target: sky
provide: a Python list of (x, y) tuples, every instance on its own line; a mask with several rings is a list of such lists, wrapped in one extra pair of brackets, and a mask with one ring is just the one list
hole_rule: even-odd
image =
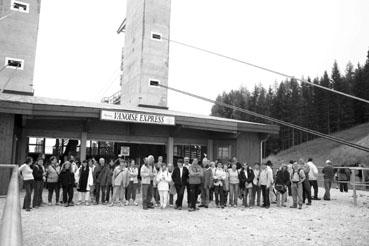
[[(321, 76), (325, 70), (330, 71), (335, 59), (343, 73), (349, 60), (355, 65), (364, 63), (369, 49), (369, 1), (365, 0), (234, 0), (172, 0), (171, 11), (171, 39), (204, 48), (298, 77), (312, 77)], [(75, 100), (92, 101), (100, 101), (103, 96), (109, 96), (120, 89), (119, 82), (122, 46), (124, 46), (124, 35), (115, 33), (126, 14), (126, 0), (99, 1), (95, 0), (42, 0), (34, 82), (35, 95)], [(251, 90), (256, 85), (272, 86), (277, 82), (283, 81), (283, 77), (171, 43), (169, 61), (169, 86), (187, 91), (213, 99), (220, 93), (244, 86)], [(209, 115), (212, 104), (169, 91), (168, 102), (169, 109), (174, 110)]]

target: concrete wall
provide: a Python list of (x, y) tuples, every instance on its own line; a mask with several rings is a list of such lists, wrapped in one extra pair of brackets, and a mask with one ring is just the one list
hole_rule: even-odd
[(0, 69), (5, 65), (5, 57), (17, 58), (24, 60), (24, 66), (23, 70), (6, 68), (0, 73), (0, 86), (1, 90), (5, 86), (4, 90), (17, 93), (33, 94), (33, 78), (38, 29), (40, 10), (40, 0), (19, 0), (22, 2), (29, 4), (29, 13), (24, 13), (16, 11), (10, 9), (11, 4), (11, 0), (0, 0), (0, 16), (11, 14), (10, 16), (2, 20), (0, 26)]
[(154, 87), (149, 85), (149, 80), (156, 80), (165, 85), (168, 84), (169, 46), (169, 40), (152, 40), (152, 32), (159, 33), (162, 37), (169, 38), (170, 22), (170, 0), (127, 0), (127, 6), (125, 44), (124, 50), (123, 71), (122, 96), (121, 104), (145, 105), (163, 107), (167, 107), (167, 90), (159, 87)]
[[(0, 113), (0, 164), (12, 164), (13, 146), (14, 124), (14, 115), (8, 114), (4, 114)], [(5, 195), (7, 191), (10, 178), (11, 174), (11, 169), (7, 168), (0, 168), (0, 195)]]

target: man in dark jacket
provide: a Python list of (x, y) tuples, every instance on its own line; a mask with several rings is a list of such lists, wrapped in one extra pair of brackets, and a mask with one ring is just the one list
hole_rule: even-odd
[(177, 167), (173, 170), (172, 179), (174, 183), (176, 189), (177, 195), (177, 199), (175, 203), (175, 209), (181, 210), (182, 208), (183, 197), (185, 188), (187, 185), (188, 180), (189, 176), (189, 173), (187, 168), (183, 166), (183, 161), (184, 160), (180, 159), (177, 162)]
[(210, 167), (210, 161), (205, 158), (204, 158), (202, 163), (203, 165), (204, 170), (204, 174), (202, 178), (201, 187), (201, 205), (198, 207), (203, 207), (208, 208), (209, 202), (209, 191), (211, 187), (213, 184), (213, 175), (212, 171)]
[(279, 170), (277, 171), (276, 175), (275, 184), (275, 188), (277, 192), (277, 207), (283, 206), (284, 207), (285, 207), (284, 203), (286, 200), (287, 195), (288, 187), (290, 184), (290, 174), (288, 171), (287, 165), (286, 164), (282, 164)]
[(323, 169), (322, 172), (324, 175), (324, 185), (325, 189), (324, 200), (330, 200), (330, 193), (331, 185), (332, 185), (335, 173), (334, 168), (333, 170), (332, 164), (330, 160), (328, 160), (326, 161), (326, 165)]
[(253, 171), (246, 162), (244, 164), (239, 174), (239, 178), (240, 182), (239, 184), (240, 186), (240, 190), (243, 191), (243, 206), (248, 207), (247, 199), (249, 195), (250, 197), (250, 199), (249, 200), (251, 204), (251, 195), (253, 186), (252, 182), (253, 182), (255, 176)]

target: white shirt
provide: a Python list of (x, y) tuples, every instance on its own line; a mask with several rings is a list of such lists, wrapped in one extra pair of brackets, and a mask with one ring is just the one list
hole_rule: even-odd
[(316, 166), (313, 162), (307, 162), (307, 166), (308, 165), (310, 169), (309, 174), (309, 180), (317, 180), (318, 176), (318, 170)]
[(180, 178), (182, 178), (183, 171), (183, 167), (181, 167), (180, 169), (179, 167), (180, 173)]

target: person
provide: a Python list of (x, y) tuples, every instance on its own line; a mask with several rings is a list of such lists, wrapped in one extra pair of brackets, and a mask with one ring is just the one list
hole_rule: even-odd
[(95, 166), (93, 169), (93, 178), (94, 182), (95, 194), (94, 192), (95, 200), (94, 205), (98, 205), (100, 201), (100, 189), (101, 189), (99, 176), (105, 163), (104, 159), (100, 157), (99, 162), (95, 162)]
[(192, 164), (189, 169), (189, 179), (190, 195), (190, 199), (189, 197), (190, 202), (190, 206), (188, 210), (190, 212), (198, 210), (197, 206), (196, 208), (197, 196), (198, 196), (201, 184), (201, 179), (203, 175), (203, 170), (198, 163), (198, 158), (194, 158)]
[(279, 169), (276, 174), (275, 184), (275, 188), (277, 192), (276, 197), (277, 195), (277, 207), (283, 206), (281, 207), (286, 207), (286, 205), (284, 203), (287, 197), (287, 192), (288, 188), (287, 188), (290, 182), (290, 175), (288, 171), (288, 168), (286, 164), (282, 163), (281, 167)]
[(291, 176), (291, 189), (293, 201), (293, 205), (289, 207), (292, 208), (297, 208), (297, 203), (300, 210), (302, 207), (302, 197), (303, 187), (303, 183), (305, 179), (305, 175), (304, 171), (300, 165), (296, 162), (295, 162), (292, 167), (293, 168)]
[(97, 179), (98, 182), (100, 187), (100, 191), (97, 191), (98, 195), (101, 190), (101, 203), (104, 205), (108, 203), (106, 195), (107, 187), (109, 183), (109, 179), (111, 178), (111, 173), (109, 165), (106, 165), (105, 162), (104, 158), (100, 158), (99, 161), (100, 164), (102, 168), (101, 171), (98, 176)]
[[(190, 208), (190, 189), (188, 181), (187, 180), (186, 192), (187, 190), (186, 194), (187, 192), (187, 200), (188, 208)], [(188, 171), (190, 167), (191, 166), (190, 162), (190, 158), (188, 157), (184, 157), (184, 161), (183, 165)]]
[(78, 169), (78, 166), (73, 155), (71, 155), (69, 159), (69, 161), (71, 165), (71, 169), (72, 173), (73, 173), (75, 174)]
[[(158, 198), (160, 203), (160, 196), (159, 198), (155, 197), (155, 192), (154, 188), (157, 188), (155, 178), (157, 174), (157, 169), (155, 166), (155, 160), (153, 156), (151, 155), (150, 154), (147, 158), (148, 166), (151, 170), (150, 175), (150, 185), (148, 191), (147, 197), (149, 202), (149, 208), (154, 207), (157, 205), (157, 200)], [(155, 206), (154, 204), (152, 201), (152, 200), (154, 196)]]
[(233, 156), (232, 160), (231, 165), (235, 164), (236, 165), (236, 169), (239, 170), (243, 169), (242, 168), (242, 165), (235, 156), (234, 158)]
[(157, 185), (157, 189), (159, 193), (160, 201), (160, 207), (161, 209), (165, 209), (168, 204), (169, 188), (169, 184), (172, 180), (170, 173), (169, 173), (165, 163), (161, 162), (159, 171), (157, 174), (156, 179)]
[(33, 208), (38, 208), (42, 205), (42, 201), (43, 181), (43, 177), (44, 179), (43, 173), (44, 175), (43, 166), (43, 161), (42, 157), (39, 157), (36, 163), (35, 162), (32, 166), (34, 181), (34, 189), (33, 204)]
[(230, 193), (229, 198), (229, 203), (231, 207), (237, 207), (239, 191), (240, 180), (239, 179), (239, 172), (237, 169), (237, 163), (235, 162), (234, 161), (231, 165), (231, 169), (228, 170), (229, 178), (229, 188)]
[[(311, 186), (314, 190), (314, 195), (312, 199), (315, 200), (320, 200), (320, 198), (318, 198), (318, 181), (317, 183), (318, 175), (318, 169), (314, 163), (312, 158), (309, 158), (307, 164), (309, 167), (309, 178), (310, 188), (311, 190)], [(311, 191), (310, 192), (311, 194)]]
[(73, 189), (75, 182), (75, 177), (71, 169), (71, 163), (68, 161), (63, 164), (62, 169), (59, 176), (60, 183), (62, 187), (63, 193), (63, 203), (65, 207), (72, 206), (74, 206), (73, 199), (73, 195), (74, 191)]
[(78, 201), (77, 205), (81, 205), (83, 203), (88, 206), (89, 206), (90, 198), (90, 190), (93, 185), (93, 178), (92, 171), (89, 166), (87, 160), (83, 160), (81, 165), (77, 170), (75, 175), (76, 179), (78, 195)]
[(132, 205), (138, 206), (138, 204), (136, 201), (136, 191), (138, 183), (138, 169), (135, 164), (135, 160), (132, 159), (130, 163), (130, 166), (128, 170), (129, 182), (127, 191), (128, 191), (127, 200), (129, 203), (130, 204), (134, 204)]
[(249, 196), (249, 202), (250, 206), (251, 206), (253, 182), (254, 178), (254, 173), (253, 171), (246, 162), (245, 162), (240, 172), (240, 187), (242, 187), (243, 193), (243, 205), (244, 207), (248, 207), (248, 203), (247, 201)]
[(269, 169), (268, 171), (272, 173), (273, 181), (273, 182), (269, 190), (269, 202), (272, 203), (276, 203), (276, 194), (275, 190), (273, 186), (274, 180), (273, 164), (269, 159), (266, 163), (267, 169)]
[(113, 189), (112, 180), (113, 172), (115, 168), (115, 163), (113, 159), (111, 159), (108, 166), (110, 170), (109, 171), (109, 175), (107, 180), (106, 193), (106, 199), (105, 199), (107, 203), (110, 201), (110, 198), (113, 194)]
[(92, 174), (92, 179), (93, 183), (90, 188), (90, 199), (91, 201), (95, 201), (95, 183), (94, 170), (96, 166), (96, 161), (93, 157), (92, 159), (88, 159), (88, 164), (90, 171)]
[(203, 164), (204, 172), (203, 170), (204, 175), (202, 176), (201, 195), (201, 205), (198, 207), (201, 207), (208, 208), (209, 204), (209, 191), (213, 184), (213, 176), (212, 171), (210, 165), (210, 161), (206, 158), (204, 158), (202, 162)]
[(215, 202), (217, 208), (223, 208), (225, 207), (224, 200), (225, 202), (224, 195), (223, 186), (225, 185), (224, 182), (227, 176), (226, 175), (225, 171), (223, 170), (223, 166), (221, 162), (218, 162), (217, 167), (213, 175), (214, 188)]
[[(351, 174), (350, 169), (346, 168), (340, 168), (338, 171), (337, 176), (337, 180), (339, 184), (340, 193), (341, 192), (348, 192), (348, 183), (350, 180), (350, 178)], [(341, 166), (344, 167), (344, 165)]]
[(224, 195), (223, 196), (224, 200), (223, 204), (225, 205), (223, 206), (227, 206), (228, 196), (230, 188), (230, 179), (228, 170), (229, 170), (231, 165), (230, 163), (223, 165), (223, 169), (225, 173), (225, 178), (223, 182), (223, 191)]
[(128, 202), (124, 202), (125, 198), (125, 189), (129, 184), (129, 171), (126, 167), (127, 163), (126, 160), (120, 159), (119, 160), (119, 165), (113, 170), (112, 181), (113, 189), (113, 193), (112, 200), (110, 206), (114, 206), (116, 203), (118, 198), (120, 206), (121, 205), (128, 205)]
[(189, 176), (189, 172), (187, 168), (183, 166), (183, 161), (184, 160), (180, 159), (177, 162), (177, 167), (173, 170), (172, 179), (173, 180), (177, 195), (177, 198), (175, 204), (175, 209), (181, 210), (182, 208), (183, 198), (185, 189), (187, 185)]
[(60, 197), (59, 191), (60, 193), (59, 181), (60, 167), (58, 164), (57, 157), (53, 156), (49, 158), (51, 162), (46, 171), (46, 179), (48, 191), (48, 206), (52, 205), (52, 197), (55, 190), (56, 201), (56, 205), (60, 204), (59, 203), (59, 195)]
[[(291, 176), (293, 170), (292, 166), (293, 166), (294, 161), (292, 160), (290, 160), (288, 166), (287, 164), (287, 169)], [(292, 196), (291, 181), (288, 187), (288, 196)]]
[[(174, 196), (176, 193), (176, 191), (173, 180), (171, 180), (171, 182), (169, 184), (169, 206), (172, 207), (173, 207), (174, 200)], [(170, 174), (171, 178), (173, 173), (174, 168), (172, 163), (168, 163), (167, 169), (169, 174)]]
[(33, 161), (32, 157), (27, 157), (25, 163), (20, 166), (18, 170), (23, 180), (23, 185), (25, 189), (26, 193), (24, 198), (23, 207), (27, 212), (31, 211), (31, 199), (34, 181), (33, 171), (30, 166), (32, 165)]
[(306, 204), (307, 205), (311, 205), (312, 198), (311, 197), (311, 188), (310, 184), (309, 179), (310, 168), (308, 164), (304, 163), (304, 160), (302, 159), (299, 160), (300, 164), (300, 165), (304, 171), (305, 177), (303, 184), (303, 204), (305, 204), (305, 202), (306, 198), (308, 201)]
[[(211, 186), (209, 190), (209, 200), (211, 203), (214, 199), (214, 186), (212, 181)], [(212, 172), (212, 178), (214, 175), (214, 173), (216, 169), (216, 165), (215, 162), (211, 161), (213, 162), (210, 162), (210, 168)]]
[(263, 198), (263, 207), (267, 208), (267, 210), (270, 206), (269, 194), (270, 192), (269, 191), (274, 181), (273, 180), (273, 174), (271, 169), (264, 163), (262, 163), (261, 168), (259, 180), (260, 185)]
[[(153, 193), (155, 204), (155, 206), (159, 206), (160, 204), (160, 198), (157, 186), (157, 182), (155, 177), (153, 180)], [(158, 161), (159, 162), (155, 163), (155, 174), (156, 176), (160, 169), (162, 164), (163, 164), (163, 158), (162, 156), (158, 156)]]
[(254, 205), (255, 207), (255, 198), (256, 200), (256, 205), (259, 206), (260, 206), (261, 191), (260, 182), (259, 183), (260, 177), (260, 165), (259, 163), (255, 163), (252, 170), (254, 174), (254, 177), (252, 181), (252, 190), (250, 200), (250, 207), (251, 209)]
[(152, 168), (149, 164), (149, 157), (150, 159), (150, 160), (154, 158), (151, 155), (144, 159), (144, 163), (141, 167), (140, 173), (141, 177), (141, 185), (142, 201), (142, 205), (144, 210), (150, 209), (154, 208), (151, 203), (152, 196), (151, 198), (149, 195), (150, 185), (152, 190), (152, 182), (151, 178), (153, 173), (152, 172)]
[(330, 191), (334, 177), (335, 173), (330, 160), (327, 160), (326, 162), (326, 166), (324, 167), (322, 171), (324, 178), (324, 185), (325, 191), (324, 198), (322, 199), (329, 201), (330, 199)]

